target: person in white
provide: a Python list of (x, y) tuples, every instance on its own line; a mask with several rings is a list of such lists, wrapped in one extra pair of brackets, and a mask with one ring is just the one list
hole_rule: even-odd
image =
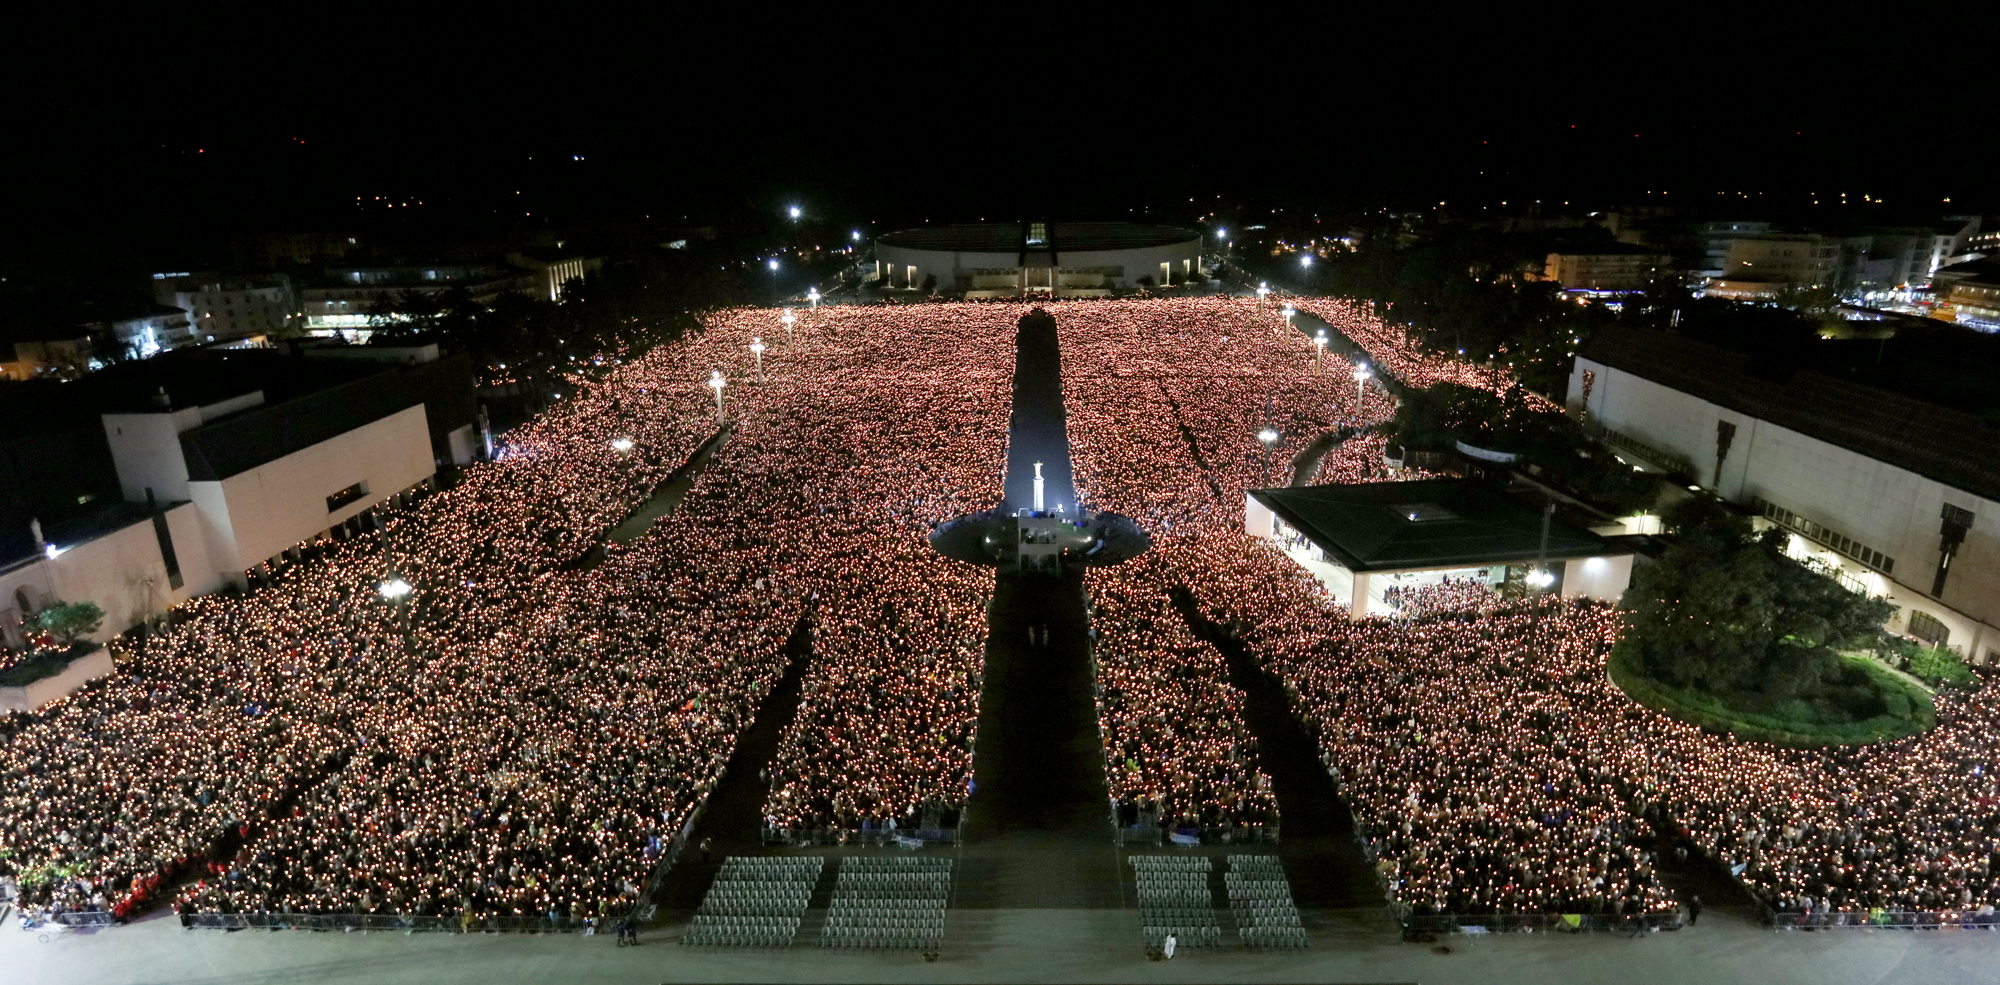
[(1163, 950), (1165, 957), (1170, 960), (1173, 958), (1177, 947), (1177, 936), (1170, 934), (1165, 939)]

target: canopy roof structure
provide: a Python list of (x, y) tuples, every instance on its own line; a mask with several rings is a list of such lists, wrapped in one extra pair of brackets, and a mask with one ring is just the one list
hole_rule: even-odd
[[(1542, 512), (1508, 496), (1484, 481), (1468, 479), (1434, 479), (1407, 482), (1346, 484), (1250, 490), (1249, 495), (1323, 550), (1329, 559), (1354, 572), (1367, 572), (1514, 564), (1534, 561), (1542, 555)], [(1596, 534), (1551, 517), (1545, 556), (1550, 560), (1632, 553)]]

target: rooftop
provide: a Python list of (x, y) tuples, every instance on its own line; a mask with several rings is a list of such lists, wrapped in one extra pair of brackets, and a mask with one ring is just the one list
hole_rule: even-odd
[[(1775, 372), (1768, 368), (1751, 371), (1754, 355), (1672, 334), (1609, 325), (1595, 332), (1579, 352), (1579, 357), (1610, 366), (1989, 499), (2000, 499), (2000, 421), (1841, 377), (1810, 366)], [(1933, 346), (1986, 341), (1968, 332), (1946, 329), (1932, 342)], [(1872, 372), (1897, 369), (1902, 360), (1923, 369), (1912, 357), (1898, 360), (1895, 341), (1880, 348), (1890, 354), (1885, 367), (1866, 367)], [(1877, 356), (1877, 342), (1860, 342), (1864, 355)], [(1824, 342), (1830, 353), (1848, 348)], [(1809, 355), (1801, 353), (1796, 365), (1807, 363)], [(1964, 353), (1960, 361), (1976, 358), (1977, 353)]]
[(1253, 490), (1249, 494), (1351, 571), (1366, 572), (1532, 562), (1541, 557), (1570, 558), (1628, 553), (1595, 534), (1555, 519), (1549, 525), (1546, 556), (1542, 552), (1542, 512), (1477, 479), (1435, 479), (1409, 482), (1330, 485)]
[[(1035, 245), (1035, 249), (1067, 252), (1136, 249), (1184, 243), (1199, 239), (1200, 234), (1193, 230), (1167, 226), (1108, 222), (1045, 222), (1043, 242)], [(1018, 253), (1027, 248), (1028, 223), (991, 223), (987, 224), (962, 224), (910, 229), (883, 234), (879, 241), (892, 246), (941, 251), (1005, 253)]]

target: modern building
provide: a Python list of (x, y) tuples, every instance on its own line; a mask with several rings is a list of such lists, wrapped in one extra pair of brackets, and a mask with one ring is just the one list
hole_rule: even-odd
[(1703, 254), (1702, 267), (1699, 273), (1704, 278), (1718, 278), (1728, 272), (1730, 252), (1735, 238), (1762, 235), (1771, 231), (1772, 223), (1763, 221), (1730, 220), (1704, 223), (1699, 233)]
[(1978, 416), (1805, 368), (1778, 380), (1767, 369), (1752, 373), (1750, 355), (1667, 333), (1608, 327), (1596, 332), (1579, 352), (1569, 386), (1568, 405), (1624, 457), (1686, 476), (1689, 481), (1791, 533), (1792, 555), (1821, 566), (1853, 590), (1886, 597), (1897, 607), (1891, 630), (1952, 647), (1976, 663), (2000, 662), (2000, 431)]
[[(0, 531), (0, 546), (13, 561), (0, 561), (0, 626), (17, 646), (21, 620), (52, 601), (94, 601), (107, 611), (101, 639), (198, 594), (248, 582), (250, 571), (312, 540), (358, 532), (362, 516), (389, 498), (429, 484), (442, 464), (472, 462), (479, 446), (471, 369), (465, 356), (439, 358), (434, 346), (404, 346), (367, 358), (316, 358), (312, 350), (191, 350), (113, 367), (84, 380), (21, 396), (21, 401), (46, 407), (42, 453), (0, 456), (0, 511), (13, 529)], [(61, 445), (64, 461), (54, 471), (43, 461)], [(73, 485), (61, 489), (64, 471), (79, 474)], [(87, 418), (92, 434), (69, 424)]]
[(267, 340), (291, 327), (300, 319), (298, 300), (287, 275), (273, 274), (251, 277), (234, 277), (211, 274), (177, 274), (154, 273), (154, 296), (160, 305), (180, 309), (188, 325), (191, 344), (228, 343), (251, 339)]
[(1495, 586), (1539, 572), (1549, 576), (1546, 592), (1616, 601), (1629, 584), (1634, 551), (1510, 496), (1492, 484), (1479, 479), (1429, 479), (1404, 482), (1344, 484), (1248, 490), (1245, 505), (1246, 532), (1272, 541), (1319, 580), (1331, 596), (1355, 617), (1396, 614), (1395, 589), (1433, 585), (1445, 579)]
[(1718, 279), (1753, 278), (1799, 288), (1827, 287), (1834, 285), (1843, 243), (1839, 238), (1817, 234), (1766, 235), (1742, 236), (1731, 239), (1723, 272)]
[(1980, 331), (1991, 332), (2000, 331), (2000, 260), (1979, 258), (1939, 269), (1936, 278), (1940, 307), (1951, 320)]
[(606, 259), (602, 257), (590, 257), (572, 252), (533, 248), (507, 253), (507, 261), (516, 267), (533, 272), (538, 277), (537, 296), (553, 301), (559, 300), (564, 286), (573, 280), (581, 280), (589, 274), (602, 269)]
[(1165, 226), (1118, 223), (1025, 222), (1017, 224), (969, 224), (919, 228), (884, 234), (875, 243), (876, 275), (892, 287), (915, 288), (934, 277), (936, 287), (975, 298), (1034, 294), (1062, 296), (1102, 296), (1117, 288), (1178, 283), (1201, 271), (1201, 235), (1193, 230)]
[(95, 345), (88, 332), (84, 331), (70, 337), (38, 340), (21, 340), (0, 345), (0, 374), (7, 379), (19, 382), (40, 379), (74, 379), (93, 369)]
[(455, 288), (463, 288), (473, 303), (489, 307), (504, 293), (518, 293), (533, 297), (546, 297), (546, 276), (498, 263), (441, 263), (433, 264), (398, 264), (326, 268), (316, 281), (299, 289), (300, 309), (304, 313), (306, 333), (314, 335), (350, 335), (372, 327), (369, 310), (380, 301), (397, 299), (405, 294), (440, 295)]
[(1600, 248), (1589, 252), (1559, 252), (1547, 254), (1543, 280), (1558, 282), (1565, 291), (1600, 293), (1643, 291), (1661, 274), (1672, 269), (1671, 256), (1637, 248), (1615, 249)]
[(244, 233), (236, 237), (235, 244), (238, 253), (253, 270), (276, 270), (343, 262), (351, 252), (357, 252), (361, 247), (360, 236), (331, 232), (293, 233)]

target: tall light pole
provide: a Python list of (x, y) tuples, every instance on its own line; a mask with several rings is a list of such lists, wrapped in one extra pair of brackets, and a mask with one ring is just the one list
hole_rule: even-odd
[(1324, 329), (1320, 329), (1314, 337), (1315, 348), (1315, 373), (1321, 370), (1323, 353), (1329, 341)]
[(774, 295), (774, 299), (781, 297), (778, 286), (778, 281), (779, 261), (775, 258), (768, 260), (768, 269), (771, 271)]
[(715, 391), (717, 420), (719, 424), (724, 422), (723, 409), (723, 388), (727, 383), (719, 370), (713, 370), (706, 384)]
[(1266, 282), (1261, 282), (1257, 288), (1256, 292), (1259, 302), (1259, 308), (1261, 309), (1267, 296), (1271, 291)]
[(1281, 309), (1280, 313), (1283, 317), (1286, 328), (1292, 327), (1292, 319), (1297, 313), (1295, 309), (1289, 305)]
[(796, 318), (791, 308), (784, 308), (781, 316), (781, 320), (785, 326), (788, 346), (793, 342), (793, 325)]
[(767, 348), (761, 341), (761, 337), (753, 336), (753, 341), (749, 346), (756, 360), (756, 368), (758, 376), (760, 380), (762, 375), (761, 368), (761, 354)]
[(814, 310), (822, 297), (815, 286), (809, 287), (807, 297)]
[(1366, 363), (1358, 363), (1353, 375), (1357, 383), (1356, 425), (1360, 423), (1360, 417), (1366, 382), (1373, 374)]

